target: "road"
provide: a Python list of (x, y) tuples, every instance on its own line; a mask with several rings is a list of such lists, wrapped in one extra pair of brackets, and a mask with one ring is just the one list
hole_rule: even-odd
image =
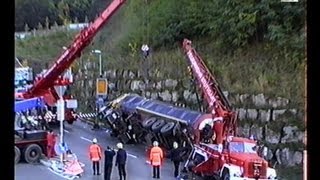
[[(100, 145), (104, 148), (108, 145), (115, 148), (118, 141), (114, 138), (110, 137), (108, 133), (104, 130), (100, 130), (96, 131), (91, 130), (91, 126), (81, 122), (77, 121), (72, 125), (66, 125), (65, 130), (65, 141), (68, 145), (71, 150), (77, 155), (79, 160), (86, 165), (84, 176), (80, 179), (90, 179), (94, 180), (103, 179), (103, 176), (93, 176), (92, 173), (91, 163), (88, 157), (88, 149), (92, 139), (97, 138)], [(147, 158), (143, 145), (124, 145), (124, 149), (127, 150), (128, 155), (127, 170), (127, 180), (147, 180), (152, 179), (152, 170), (150, 165), (146, 162)], [(15, 176), (16, 180), (28, 179), (41, 180), (45, 179), (48, 180), (64, 179), (49, 170), (44, 166), (39, 165), (17, 164), (15, 173), (16, 172)], [(174, 180), (173, 175), (173, 167), (172, 163), (168, 160), (166, 160), (161, 170), (161, 179)], [(119, 179), (118, 172), (115, 166), (112, 172), (112, 180), (116, 180)]]

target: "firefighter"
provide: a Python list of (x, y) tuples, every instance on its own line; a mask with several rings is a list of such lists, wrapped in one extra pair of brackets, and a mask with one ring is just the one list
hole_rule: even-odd
[(122, 143), (118, 143), (117, 146), (118, 150), (116, 156), (116, 164), (114, 165), (118, 166), (118, 168), (120, 180), (126, 180), (126, 171), (125, 167), (127, 158), (127, 154), (125, 150), (123, 149), (123, 145)]
[(104, 152), (105, 161), (104, 164), (104, 179), (106, 180), (110, 180), (111, 176), (111, 174), (113, 163), (113, 159), (115, 155), (115, 151), (108, 146), (107, 145), (107, 149)]
[(153, 143), (153, 147), (151, 148), (150, 155), (150, 162), (153, 168), (153, 178), (161, 179), (160, 178), (160, 169), (161, 163), (163, 159), (163, 152), (161, 148), (159, 146), (158, 148), (159, 144), (157, 141), (154, 141)]
[(137, 143), (136, 135), (132, 127), (132, 125), (128, 125), (128, 127), (126, 131), (127, 134), (129, 139), (128, 144), (132, 144)]
[(52, 158), (52, 157), (56, 156), (54, 148), (56, 141), (56, 136), (51, 128), (48, 133), (47, 131), (47, 137), (46, 135), (47, 141), (47, 156), (48, 158)]
[(178, 143), (176, 142), (173, 143), (173, 148), (170, 152), (169, 156), (174, 165), (174, 177), (177, 178), (179, 177), (179, 174), (180, 162), (182, 162), (181, 151), (182, 153), (182, 148), (178, 148)]
[(89, 155), (91, 162), (92, 160), (93, 175), (100, 175), (100, 162), (99, 162), (101, 159), (101, 149), (99, 145), (97, 144), (97, 140), (95, 137), (92, 141), (92, 143), (89, 148)]

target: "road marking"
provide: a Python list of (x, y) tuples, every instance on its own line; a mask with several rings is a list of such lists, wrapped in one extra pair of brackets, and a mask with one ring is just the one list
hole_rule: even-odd
[(63, 130), (65, 131), (64, 132), (69, 133), (71, 132), (67, 130)]
[(86, 142), (91, 142), (93, 141), (89, 139), (81, 136), (80, 138), (83, 140), (88, 141)]
[(132, 154), (128, 153), (128, 156), (135, 158), (136, 158), (138, 157)]

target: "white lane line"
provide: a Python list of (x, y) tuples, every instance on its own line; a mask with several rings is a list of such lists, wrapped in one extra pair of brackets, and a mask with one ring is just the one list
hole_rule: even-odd
[(138, 157), (132, 154), (128, 153), (128, 156), (135, 158), (136, 158)]
[[(91, 142), (93, 141), (89, 139), (81, 136), (80, 138), (83, 140), (88, 141), (86, 142)], [(138, 157), (132, 154), (128, 153), (127, 152), (128, 156), (129, 156), (133, 158), (138, 158)]]
[(67, 130), (63, 130), (65, 131), (64, 132), (69, 133), (71, 132)]
[(88, 141), (86, 142), (91, 142), (93, 141), (89, 139), (81, 136), (80, 138), (83, 140)]

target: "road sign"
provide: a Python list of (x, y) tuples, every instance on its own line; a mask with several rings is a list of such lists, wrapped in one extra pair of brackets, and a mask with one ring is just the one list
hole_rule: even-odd
[(78, 106), (77, 100), (75, 99), (68, 99), (67, 101), (66, 99), (66, 104), (67, 108), (76, 109)]
[(96, 94), (99, 95), (107, 95), (108, 91), (108, 82), (106, 78), (97, 78), (96, 85)]
[(62, 98), (65, 92), (67, 87), (65, 86), (54, 86), (55, 89), (59, 97)]

